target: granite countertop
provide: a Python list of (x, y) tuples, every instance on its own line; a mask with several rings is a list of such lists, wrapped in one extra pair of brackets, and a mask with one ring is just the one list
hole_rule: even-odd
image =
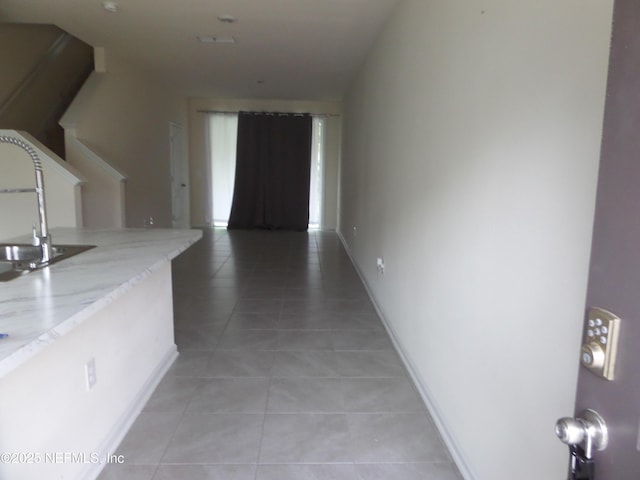
[[(127, 292), (164, 264), (174, 258), (202, 237), (202, 232), (198, 230), (152, 229), (94, 230), (90, 229), (56, 228), (51, 231), (53, 244), (77, 244), (96, 245), (96, 247), (48, 267), (0, 284), (0, 332), (10, 336), (0, 339), (0, 377), (4, 376), (61, 336), (69, 332), (92, 315)], [(29, 236), (16, 240), (27, 243), (31, 240)]]

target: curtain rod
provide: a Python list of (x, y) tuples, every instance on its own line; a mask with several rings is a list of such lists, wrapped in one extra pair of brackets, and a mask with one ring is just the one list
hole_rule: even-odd
[(241, 112), (243, 113), (256, 114), (279, 115), (289, 115), (300, 116), (307, 115), (323, 117), (339, 117), (341, 114), (325, 113), (313, 113), (309, 112), (305, 113), (293, 112), (283, 112), (261, 111), (253, 111), (237, 110), (233, 111), (213, 110), (201, 110), (201, 109), (196, 111), (199, 113), (207, 113), (230, 114), (237, 114)]

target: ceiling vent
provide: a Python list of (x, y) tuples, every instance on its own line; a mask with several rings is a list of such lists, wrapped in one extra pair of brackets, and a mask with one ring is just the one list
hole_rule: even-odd
[(217, 17), (217, 18), (220, 22), (225, 23), (233, 23), (237, 22), (237, 18), (235, 16), (228, 14), (222, 14)]
[(211, 35), (198, 35), (197, 38), (200, 43), (207, 44), (222, 44), (231, 45), (236, 43), (235, 38), (233, 37), (209, 36)]

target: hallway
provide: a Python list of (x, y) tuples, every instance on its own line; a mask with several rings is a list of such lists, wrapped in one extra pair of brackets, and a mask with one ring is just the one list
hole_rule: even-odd
[(306, 233), (215, 230), (205, 231), (203, 239), (173, 262), (175, 333), (180, 356), (156, 390), (115, 454), (124, 455), (124, 465), (108, 465), (99, 480), (437, 480), (457, 480), (461, 478), (399, 359), (336, 233), (316, 231)]

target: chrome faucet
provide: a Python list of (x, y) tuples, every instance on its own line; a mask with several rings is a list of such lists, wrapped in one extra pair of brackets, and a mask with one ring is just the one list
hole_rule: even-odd
[(33, 244), (41, 247), (41, 263), (48, 263), (52, 258), (52, 248), (51, 237), (48, 232), (45, 198), (44, 180), (41, 160), (39, 158), (36, 151), (28, 144), (22, 140), (9, 136), (0, 136), (0, 143), (8, 143), (16, 146), (26, 151), (29, 155), (33, 162), (35, 171), (35, 188), (0, 189), (0, 193), (15, 193), (36, 192), (39, 221), (39, 232), (37, 233), (34, 226), (33, 233)]

